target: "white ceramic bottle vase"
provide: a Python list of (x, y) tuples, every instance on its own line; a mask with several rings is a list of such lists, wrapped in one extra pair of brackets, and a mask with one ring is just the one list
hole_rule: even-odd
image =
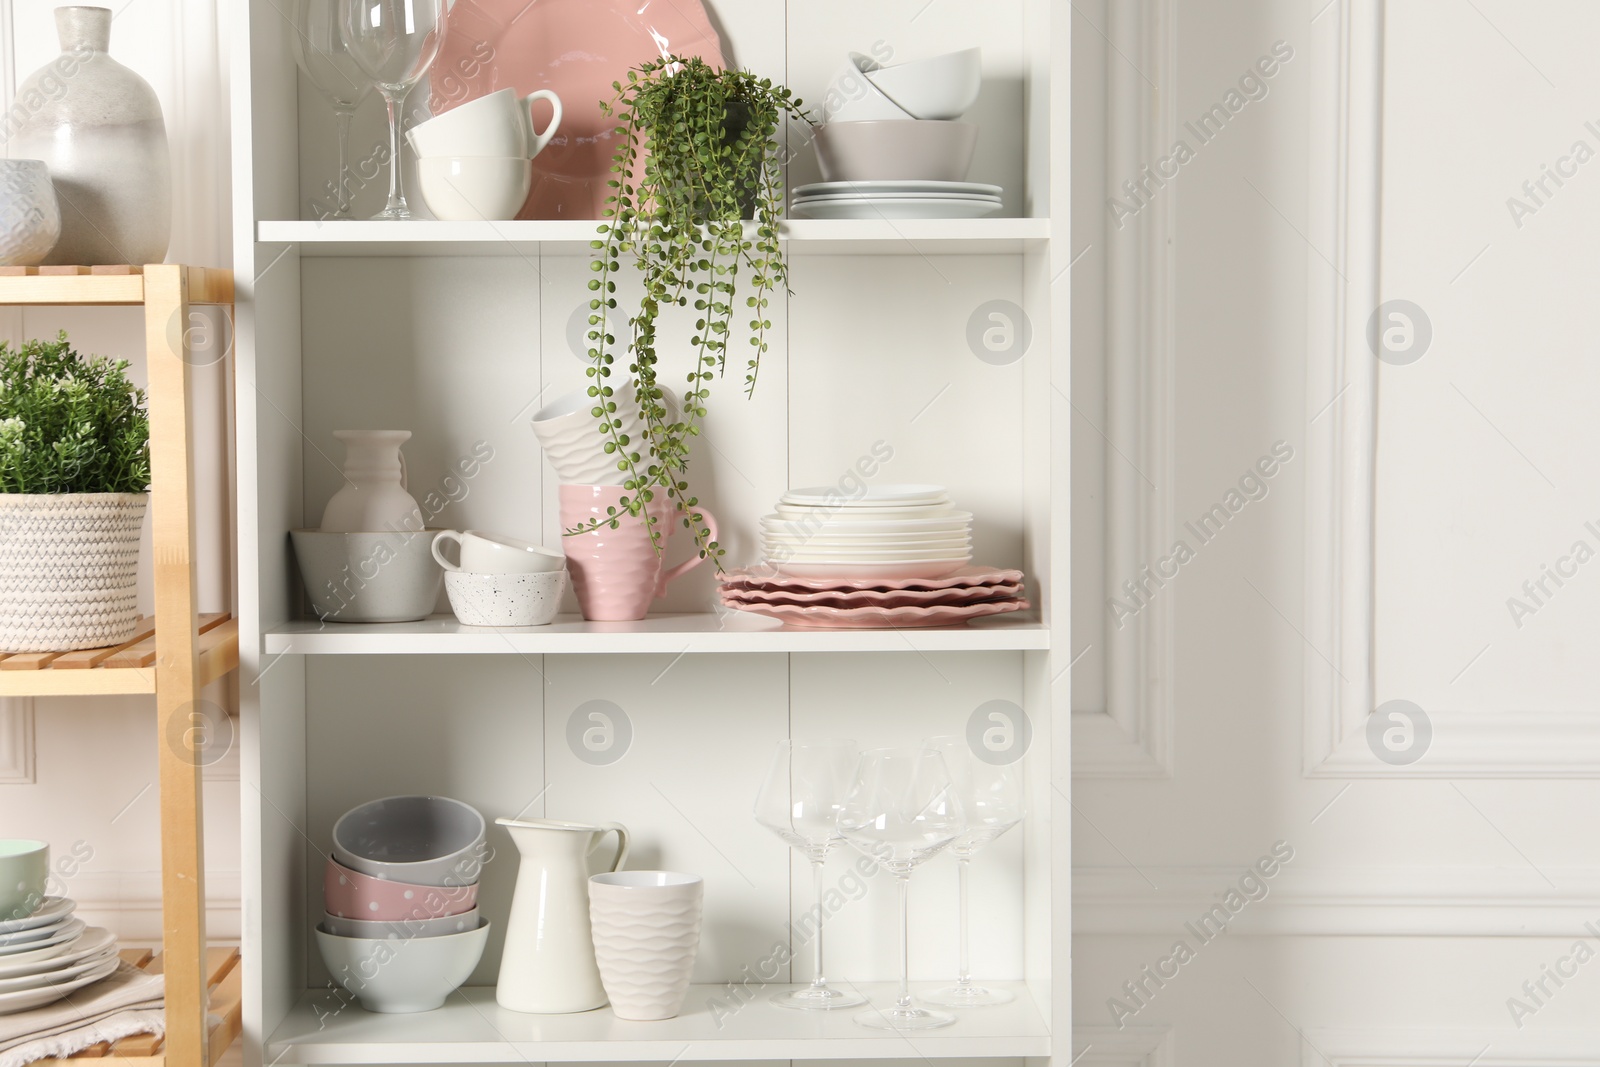
[(502, 1007), (521, 1012), (547, 1014), (586, 1012), (608, 1003), (597, 966), (592, 939), (588, 885), (588, 857), (598, 849), (607, 833), (616, 832), (619, 846), (609, 870), (617, 871), (626, 859), (629, 841), (626, 828), (613, 822), (589, 825), (542, 820), (499, 819), (495, 822), (507, 828), (521, 856), (497, 985), (497, 1001)]
[(323, 515), (321, 530), (325, 532), (363, 532), (420, 531), (424, 524), (419, 505), (406, 489), (406, 471), (401, 446), (412, 436), (408, 430), (335, 430), (333, 436), (345, 445), (342, 486), (329, 501)]
[(62, 54), (23, 81), (8, 121), (21, 121), (7, 148), (9, 157), (41, 159), (48, 167), (60, 203), (61, 235), (44, 262), (51, 264), (142, 264), (163, 262), (168, 249), (172, 208), (170, 153), (160, 103), (150, 85), (108, 55), (112, 13), (108, 7), (67, 6), (54, 10)]

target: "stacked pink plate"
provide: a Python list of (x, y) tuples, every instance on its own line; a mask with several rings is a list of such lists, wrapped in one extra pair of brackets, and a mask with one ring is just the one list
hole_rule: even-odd
[(897, 628), (953, 625), (975, 618), (1027, 609), (1030, 605), (1022, 595), (1022, 571), (967, 567), (938, 578), (808, 577), (776, 573), (769, 567), (725, 571), (719, 582), (722, 605), (767, 616), (792, 625), (826, 628)]

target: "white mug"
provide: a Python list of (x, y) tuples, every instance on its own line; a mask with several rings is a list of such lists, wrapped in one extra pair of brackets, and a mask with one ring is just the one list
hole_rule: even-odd
[[(531, 159), (543, 149), (558, 129), (562, 118), (562, 106), (558, 96), (550, 90), (539, 90), (519, 100), (512, 89), (506, 88), (467, 102), (415, 126), (406, 135), (420, 158), (469, 156)], [(531, 111), (533, 101), (549, 100), (553, 113), (551, 121), (542, 133), (534, 128)]]
[[(565, 565), (565, 556), (535, 544), (502, 535), (475, 531), (442, 530), (434, 537), (431, 547), (433, 557), (445, 570), (489, 574), (510, 574), (547, 572), (561, 570)], [(457, 542), (461, 562), (453, 563), (444, 556), (440, 546), (447, 540)]]

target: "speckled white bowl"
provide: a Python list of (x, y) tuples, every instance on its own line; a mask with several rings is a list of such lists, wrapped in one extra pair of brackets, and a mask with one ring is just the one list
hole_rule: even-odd
[(567, 582), (567, 572), (563, 569), (558, 571), (521, 574), (491, 574), (452, 570), (444, 575), (446, 588), (452, 610), (463, 625), (502, 628), (545, 625), (551, 623), (557, 613)]

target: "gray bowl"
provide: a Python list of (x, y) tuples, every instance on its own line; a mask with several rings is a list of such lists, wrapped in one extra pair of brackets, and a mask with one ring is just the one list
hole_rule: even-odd
[(906, 119), (827, 123), (817, 130), (814, 142), (823, 181), (891, 181), (912, 180), (964, 182), (973, 158), (978, 136), (977, 124), (949, 121), (926, 121)]
[(466, 803), (446, 797), (405, 794), (371, 801), (345, 812), (332, 827), (333, 851), (336, 861), (359, 873), (390, 881), (429, 886), (458, 886), (477, 882), (484, 858), (486, 823), (481, 813)]
[(333, 622), (387, 623), (422, 620), (434, 612), (442, 586), (443, 571), (430, 553), (435, 529), (416, 532), (328, 532), (317, 530), (292, 530), (291, 536), (304, 584), (318, 618)]

